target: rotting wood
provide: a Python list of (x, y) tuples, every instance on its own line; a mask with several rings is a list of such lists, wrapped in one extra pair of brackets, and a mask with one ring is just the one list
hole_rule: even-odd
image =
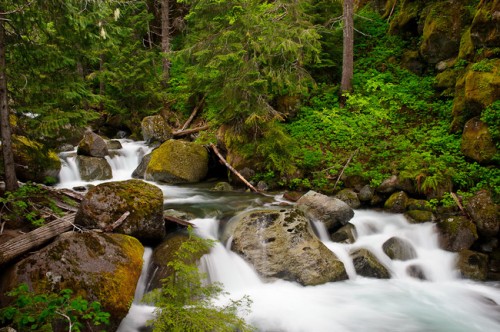
[(107, 232), (111, 232), (121, 225), (130, 214), (129, 210), (128, 212), (127, 210), (126, 212), (112, 224), (106, 227), (105, 230)]
[(205, 102), (206, 95), (203, 96), (203, 97), (196, 106), (188, 119), (184, 124), (179, 131), (180, 132), (184, 131), (190, 124), (196, 115), (203, 104), (204, 100)]
[(228, 163), (213, 143), (209, 145), (219, 158), (225, 165), (228, 169), (241, 179), (251, 190), (257, 193), (261, 192), (258, 190), (252, 185), (235, 169)]
[(43, 244), (64, 232), (72, 230), (74, 226), (73, 224), (76, 213), (71, 213), (66, 215), (32, 231), (16, 237), (0, 245), (0, 265), (7, 263), (21, 255)]
[(455, 202), (456, 204), (459, 208), (464, 216), (470, 219), (472, 219), (468, 213), (467, 213), (462, 204), (459, 198), (454, 192), (450, 192), (451, 196)]
[(341, 172), (338, 177), (334, 185), (333, 190), (335, 190), (336, 186), (337, 185), (345, 170), (351, 161), (352, 159), (356, 154), (359, 150), (359, 148), (353, 152), (349, 158), (341, 171)]
[(199, 127), (190, 129), (177, 131), (172, 133), (173, 136), (175, 137), (184, 136), (201, 131), (206, 130), (209, 128), (209, 125), (205, 125)]
[(187, 221), (171, 216), (164, 216), (164, 220), (169, 222), (173, 222), (183, 226), (190, 227), (195, 227), (195, 225)]

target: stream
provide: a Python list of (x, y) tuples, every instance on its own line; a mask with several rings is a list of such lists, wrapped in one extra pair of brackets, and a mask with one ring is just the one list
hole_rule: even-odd
[[(263, 196), (240, 192), (214, 192), (209, 189), (216, 183), (211, 182), (187, 186), (156, 185), (164, 192), (164, 207), (193, 213), (197, 218), (190, 221), (197, 226), (195, 230), (200, 237), (218, 240), (210, 253), (201, 259), (200, 268), (207, 272), (210, 280), (221, 282), (228, 295), (217, 300), (222, 304), (231, 299), (239, 299), (246, 295), (252, 300), (251, 311), (244, 318), (259, 331), (308, 332), (334, 331), (339, 332), (392, 331), (421, 332), (435, 331), (472, 332), (500, 331), (500, 291), (499, 283), (481, 283), (460, 279), (455, 267), (456, 255), (439, 248), (433, 223), (409, 224), (403, 215), (386, 213), (372, 210), (356, 210), (354, 217), (350, 222), (356, 227), (357, 237), (353, 244), (342, 244), (331, 242), (328, 238), (322, 224), (312, 224), (321, 241), (345, 264), (350, 280), (314, 286), (302, 286), (294, 282), (280, 280), (274, 281), (263, 281), (249, 264), (238, 255), (228, 250), (230, 243), (219, 242), (223, 224), (234, 215), (253, 208), (278, 205), (284, 201), (280, 193)], [(117, 331), (126, 332), (142, 331), (146, 321), (152, 318), (153, 307), (140, 302), (148, 281), (147, 270), (152, 252), (152, 248), (145, 248), (143, 272), (137, 286), (135, 298), (129, 313)], [(107, 157), (113, 171), (113, 181), (128, 180), (144, 154), (151, 150), (141, 142), (120, 140), (124, 148), (112, 152), (113, 157)], [(356, 274), (348, 252), (356, 248), (368, 248), (391, 272), (391, 279), (384, 280), (361, 277)], [(382, 244), (391, 237), (396, 235), (412, 243), (417, 253), (417, 258), (406, 261), (391, 260), (382, 250)], [(63, 165), (58, 186), (68, 188), (89, 184), (79, 178), (74, 153), (61, 153)], [(418, 265), (426, 276), (425, 281), (411, 277), (408, 273), (408, 267)], [(96, 181), (90, 184), (96, 184), (106, 181)]]

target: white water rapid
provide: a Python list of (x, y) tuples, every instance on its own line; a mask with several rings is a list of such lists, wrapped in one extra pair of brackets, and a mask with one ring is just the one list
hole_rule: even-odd
[[(201, 266), (209, 275), (210, 280), (221, 282), (229, 296), (219, 299), (220, 303), (248, 295), (252, 302), (251, 311), (245, 318), (260, 331), (279, 332), (397, 332), (481, 332), (500, 331), (500, 292), (499, 284), (479, 283), (460, 279), (454, 267), (456, 255), (439, 249), (433, 223), (409, 224), (402, 215), (362, 210), (357, 210), (351, 222), (356, 227), (357, 237), (354, 244), (340, 244), (329, 241), (320, 225), (314, 225), (323, 243), (339, 257), (346, 267), (349, 277), (347, 281), (305, 287), (293, 282), (279, 280), (270, 282), (262, 281), (251, 266), (238, 255), (227, 249), (226, 244), (220, 242), (202, 259)], [(282, 199), (280, 195), (267, 199), (249, 194), (214, 193), (201, 186), (194, 187), (157, 185), (164, 191), (166, 208), (190, 209), (200, 218), (192, 220), (199, 236), (219, 240), (220, 215), (235, 214), (245, 209), (276, 203)], [(386, 280), (374, 279), (357, 276), (347, 252), (356, 248), (366, 248), (373, 252), (391, 273), (391, 279)], [(120, 326), (119, 331), (124, 332), (144, 331), (144, 322), (151, 318), (153, 307), (138, 302), (148, 279), (144, 272), (139, 282), (135, 300), (129, 313)], [(147, 150), (142, 144), (122, 140), (124, 151), (134, 151), (120, 154), (128, 161), (112, 164), (114, 181), (127, 179), (138, 164), (138, 155)], [(382, 244), (393, 235), (411, 242), (417, 253), (417, 258), (406, 261), (394, 261), (389, 259), (382, 250)], [(70, 156), (61, 173), (61, 187), (70, 187), (86, 184), (76, 177), (76, 165), (72, 165)], [(408, 276), (407, 267), (418, 265), (425, 276), (426, 281)], [(146, 271), (151, 250), (146, 250), (144, 271)]]

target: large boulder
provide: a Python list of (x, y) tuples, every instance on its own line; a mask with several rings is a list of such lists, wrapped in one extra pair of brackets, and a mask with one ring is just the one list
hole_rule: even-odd
[(91, 131), (86, 131), (82, 139), (79, 143), (77, 149), (77, 154), (80, 155), (95, 157), (100, 157), (102, 158), (109, 155), (108, 148), (105, 140), (100, 136), (96, 134)]
[(461, 146), (461, 150), (464, 155), (480, 163), (485, 163), (490, 162), (497, 153), (496, 145), (489, 132), (487, 125), (477, 117), (475, 117), (466, 122), (462, 135)]
[(329, 197), (314, 191), (309, 191), (300, 198), (297, 202), (297, 208), (303, 212), (308, 219), (317, 220), (323, 222), (328, 230), (335, 231), (346, 224), (354, 216), (354, 212), (351, 207), (344, 202), (336, 198)]
[(416, 258), (417, 254), (414, 248), (410, 242), (404, 239), (397, 237), (392, 237), (383, 243), (382, 248), (385, 254), (389, 257), (394, 260), (399, 260), (404, 261)]
[(394, 193), (388, 198), (384, 204), (384, 208), (388, 210), (389, 211), (396, 213), (403, 213), (406, 209), (408, 198), (407, 194), (403, 191), (399, 191), (399, 192)]
[(89, 189), (81, 203), (75, 219), (76, 223), (87, 227), (103, 229), (109, 229), (114, 222), (127, 212), (131, 213), (125, 219), (123, 223), (113, 230), (115, 232), (130, 235), (142, 240), (159, 240), (165, 238), (165, 228), (163, 220), (163, 196), (162, 192), (158, 187), (140, 180), (127, 180), (127, 181), (103, 183)]
[(208, 153), (204, 146), (194, 143), (177, 140), (168, 140), (152, 152), (151, 159), (146, 169), (145, 175), (145, 179), (153, 181), (172, 184), (185, 183), (195, 183), (200, 181), (207, 175), (208, 169)]
[(469, 250), (461, 250), (458, 255), (457, 267), (462, 277), (479, 281), (485, 281), (487, 277), (488, 271), (488, 256), (485, 254)]
[(112, 169), (108, 162), (105, 158), (85, 156), (83, 155), (78, 155), (76, 158), (76, 163), (77, 163), (81, 179), (85, 181), (106, 180), (112, 178)]
[(150, 143), (155, 141), (162, 143), (169, 139), (173, 137), (172, 134), (172, 129), (161, 115), (155, 115), (153, 116), (148, 116), (144, 118), (141, 123), (141, 129), (143, 138), (146, 142)]
[(386, 267), (380, 263), (373, 253), (366, 249), (362, 248), (352, 251), (350, 255), (353, 261), (354, 267), (357, 274), (365, 277), (383, 279), (390, 279), (390, 274)]
[(142, 257), (144, 249), (140, 242), (136, 239), (127, 235), (89, 232), (81, 233), (68, 232), (61, 235), (52, 243), (17, 263), (6, 271), (0, 283), (2, 294), (22, 283), (26, 283), (30, 289), (38, 293), (57, 292), (64, 289), (72, 289), (75, 295), (79, 295), (89, 301), (99, 301), (102, 306), (102, 310), (111, 313), (110, 325), (105, 328), (110, 331), (114, 331), (125, 316), (134, 297), (135, 288), (142, 269)]
[[(27, 182), (29, 181), (41, 183), (54, 183), (58, 176), (61, 166), (60, 160), (56, 153), (37, 141), (32, 140), (24, 136), (12, 135), (12, 145), (13, 149), (16, 173), (18, 179), (23, 182)], [(0, 145), (0, 152), (1, 150), (1, 143)]]
[(479, 5), (471, 25), (471, 37), (474, 44), (477, 49), (488, 47), (494, 48), (500, 46), (500, 1), (496, 0), (494, 1), (482, 1)]
[(479, 235), (489, 238), (495, 237), (499, 233), (500, 223), (499, 206), (493, 202), (490, 192), (483, 190), (476, 193), (473, 197), (469, 199), (466, 208), (477, 228)]
[(303, 285), (316, 285), (334, 281), (347, 280), (347, 275), (343, 264), (314, 234), (308, 221), (301, 211), (295, 209), (289, 210), (270, 210), (254, 210), (245, 213), (235, 227), (233, 236), (232, 249), (251, 262), (260, 275), (267, 278), (280, 278), (298, 282)]
[(473, 243), (477, 240), (478, 236), (476, 227), (472, 221), (463, 216), (453, 216), (441, 221), (437, 223), (437, 227), (439, 238), (439, 242), (441, 247), (446, 250), (456, 252), (466, 249), (469, 249)]

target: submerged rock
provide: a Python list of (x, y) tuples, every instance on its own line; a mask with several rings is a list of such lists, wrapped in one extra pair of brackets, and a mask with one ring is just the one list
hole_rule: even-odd
[(103, 310), (111, 314), (109, 326), (105, 326), (106, 330), (114, 331), (125, 316), (134, 297), (135, 288), (142, 269), (142, 257), (144, 249), (138, 240), (132, 237), (120, 234), (110, 234), (91, 232), (79, 233), (69, 232), (61, 235), (52, 243), (14, 265), (4, 275), (2, 281), (2, 294), (7, 290), (15, 287), (21, 283), (26, 283), (30, 289), (36, 292), (58, 292), (64, 289), (72, 289), (75, 295), (80, 295), (88, 301), (100, 301)]
[(259, 274), (267, 278), (278, 278), (295, 281), (305, 285), (316, 285), (334, 281), (338, 281), (348, 279), (343, 263), (316, 237), (303, 213), (295, 209), (291, 210), (270, 210), (255, 210), (244, 213), (234, 230), (232, 249), (250, 261)]
[(463, 250), (459, 252), (457, 266), (462, 276), (466, 278), (475, 280), (482, 281), (486, 280), (488, 272), (488, 256), (485, 254), (469, 250)]
[(390, 279), (390, 274), (386, 267), (380, 263), (373, 253), (366, 249), (362, 248), (354, 251), (350, 254), (357, 274), (366, 277), (382, 279)]
[(127, 180), (129, 181), (111, 182), (101, 184), (89, 189), (81, 203), (79, 209), (75, 218), (75, 222), (84, 226), (89, 227), (103, 229), (107, 229), (126, 212), (130, 213), (125, 219), (123, 223), (116, 228), (114, 232), (130, 235), (142, 240), (157, 240), (165, 238), (165, 228), (163, 220), (163, 195), (161, 190), (157, 187), (151, 184), (138, 180)]
[(412, 277), (418, 279), (423, 280), (427, 280), (426, 276), (423, 269), (420, 265), (416, 265), (415, 264), (408, 266), (406, 269), (407, 274)]
[(169, 140), (153, 151), (145, 173), (145, 179), (160, 182), (172, 184), (187, 183), (195, 183), (204, 179), (208, 171), (208, 153), (204, 146), (194, 143), (177, 140)]
[(383, 244), (382, 248), (384, 252), (389, 257), (394, 260), (399, 260), (404, 261), (416, 258), (417, 254), (415, 250), (410, 242), (404, 239), (397, 237), (392, 237)]
[(306, 217), (323, 222), (328, 230), (334, 231), (346, 224), (354, 216), (354, 212), (351, 207), (344, 202), (336, 198), (329, 197), (314, 191), (309, 191), (297, 201), (297, 208), (303, 212)]

